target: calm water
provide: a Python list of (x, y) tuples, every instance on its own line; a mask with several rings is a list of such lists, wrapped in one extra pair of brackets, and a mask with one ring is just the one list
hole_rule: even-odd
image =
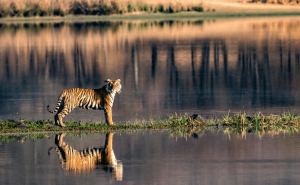
[[(113, 111), (114, 122), (122, 122), (153, 118), (164, 118), (175, 112), (192, 114), (196, 113), (209, 117), (213, 115), (221, 116), (229, 111), (251, 113), (260, 112), (278, 114), (284, 111), (294, 110), (298, 114), (300, 109), (299, 92), (300, 72), (300, 18), (294, 17), (272, 18), (176, 21), (64, 23), (8, 24), (0, 24), (0, 120), (17, 119), (21, 117), (31, 120), (46, 119), (53, 119), (53, 115), (46, 111), (47, 104), (54, 109), (59, 93), (66, 88), (97, 88), (102, 86), (107, 78), (122, 80), (122, 93), (116, 95)], [(239, 136), (219, 130), (198, 133), (198, 139), (191, 137), (170, 137), (170, 131), (105, 134), (98, 134), (75, 136), (69, 133), (65, 136), (50, 134), (47, 139), (31, 139), (22, 143), (31, 136), (20, 136), (18, 141), (0, 142), (0, 184), (153, 184), (299, 184), (300, 158), (300, 134), (291, 135), (278, 131), (267, 133), (243, 133)], [(75, 109), (64, 120), (104, 121), (103, 111)]]
[[(46, 108), (48, 104), (52, 110), (56, 105), (58, 95), (63, 89), (76, 87), (85, 88), (97, 88), (102, 86), (106, 78), (122, 80), (122, 93), (117, 95), (115, 101), (113, 109), (113, 118), (115, 122), (133, 121), (152, 118), (165, 117), (175, 112), (180, 113), (197, 113), (209, 117), (213, 115), (222, 116), (229, 111), (251, 113), (258, 112), (271, 113), (275, 114), (292, 110), (299, 113), (300, 51), (300, 17), (288, 17), (286, 18), (267, 18), (214, 20), (127, 22), (58, 23), (14, 24), (0, 24), (0, 116), (1, 120), (24, 118), (31, 120), (46, 119), (53, 119), (53, 115), (47, 112)], [(99, 122), (104, 120), (103, 111), (89, 111), (81, 109), (75, 109), (64, 119)]]
[(139, 132), (130, 134), (118, 133), (113, 135), (97, 134), (78, 136), (64, 136), (63, 142), (74, 149), (75, 153), (88, 148), (111, 147), (110, 153), (106, 156), (114, 156), (115, 165), (95, 165), (83, 171), (84, 165), (66, 160), (64, 166), (58, 152), (53, 149), (48, 155), (48, 149), (55, 146), (55, 136), (44, 139), (28, 140), (23, 143), (19, 141), (2, 142), (0, 146), (0, 184), (117, 184), (232, 184), (299, 184), (300, 159), (299, 134), (292, 135), (281, 133), (274, 133), (266, 134), (260, 137), (256, 134), (247, 134), (245, 139), (232, 134), (228, 135), (220, 131), (205, 131), (198, 135), (198, 140), (191, 137), (170, 137), (169, 132)]

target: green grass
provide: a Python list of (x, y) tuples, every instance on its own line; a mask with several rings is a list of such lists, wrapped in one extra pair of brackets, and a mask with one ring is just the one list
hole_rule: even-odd
[[(259, 113), (251, 116), (244, 114), (237, 114), (231, 117), (226, 115), (221, 119), (212, 119), (206, 120), (200, 117), (195, 120), (193, 120), (187, 116), (172, 116), (167, 120), (160, 120), (158, 121), (150, 120), (146, 122), (138, 124), (133, 124), (129, 123), (122, 125), (108, 126), (104, 124), (80, 123), (66, 123), (68, 127), (64, 128), (56, 126), (55, 127), (51, 121), (45, 121), (29, 122), (24, 120), (12, 121), (7, 121), (1, 122), (1, 128), (9, 132), (0, 134), (0, 146), (2, 142), (16, 141), (23, 143), (30, 140), (54, 138), (58, 134), (64, 132), (70, 137), (85, 135), (100, 134), (105, 134), (111, 132), (122, 134), (130, 134), (138, 132), (153, 131), (155, 132), (168, 133), (170, 137), (174, 137), (178, 138), (183, 137), (191, 137), (197, 139), (199, 138), (207, 131), (211, 132), (215, 134), (219, 133), (228, 135), (229, 139), (233, 135), (239, 138), (246, 138), (246, 134), (254, 134), (260, 138), (265, 134), (275, 135), (281, 133), (293, 135), (299, 131), (299, 120), (300, 116), (297, 116), (292, 113), (284, 113), (281, 115), (272, 115), (266, 116)], [(31, 128), (21, 129), (17, 129), (14, 127), (18, 124), (25, 124)], [(50, 129), (48, 128), (49, 124), (54, 127)], [(76, 132), (66, 132), (67, 131), (78, 131)]]
[(280, 129), (285, 129), (298, 130), (300, 119), (300, 115), (296, 115), (290, 112), (279, 115), (263, 115), (261, 112), (254, 115), (248, 115), (239, 113), (232, 116), (226, 115), (221, 119), (215, 118), (205, 119), (198, 115), (195, 119), (187, 115), (179, 116), (176, 113), (165, 120), (150, 120), (139, 123), (132, 123), (118, 124), (110, 126), (104, 123), (92, 123), (70, 122), (65, 122), (66, 127), (61, 127), (54, 124), (54, 121), (46, 120), (33, 121), (23, 120), (12, 120), (0, 121), (0, 133), (19, 133), (34, 132), (57, 131), (106, 131), (127, 130), (148, 129), (152, 130), (163, 129), (185, 129), (189, 130), (199, 128), (212, 126), (229, 128), (232, 132), (249, 132), (266, 131)]

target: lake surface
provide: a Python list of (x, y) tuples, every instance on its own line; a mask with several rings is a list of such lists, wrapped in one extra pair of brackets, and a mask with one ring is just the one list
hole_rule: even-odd
[[(0, 24), (0, 120), (24, 118), (30, 120), (53, 119), (53, 115), (46, 110), (47, 104), (54, 110), (58, 96), (62, 90), (75, 87), (84, 88), (100, 88), (106, 79), (121, 79), (122, 93), (116, 95), (113, 111), (113, 119), (115, 123), (163, 118), (175, 112), (182, 114), (200, 114), (205, 117), (222, 116), (228, 112), (235, 112), (279, 114), (285, 111), (293, 111), (298, 115), (300, 108), (299, 94), (300, 70), (300, 17), (275, 18), (159, 21), (148, 21), (53, 23), (24, 23)], [(285, 131), (279, 128), (268, 132), (263, 129), (252, 133), (245, 131), (230, 132), (224, 128), (206, 128), (199, 133), (175, 134), (171, 130), (107, 134), (66, 133), (66, 135), (52, 133), (42, 134), (37, 138), (31, 135), (0, 135), (0, 184), (166, 184), (300, 184), (300, 142), (299, 128), (295, 127)], [(103, 111), (84, 110), (77, 107), (64, 120), (101, 122), (105, 120)]]
[[(277, 114), (287, 111), (299, 112), (300, 52), (300, 17), (287, 17), (283, 18), (260, 18), (203, 20), (153, 21), (95, 22), (85, 23), (44, 23), (0, 24), (0, 116), (1, 120), (24, 118), (30, 120), (53, 119), (53, 115), (46, 110), (48, 104), (52, 110), (56, 105), (58, 96), (62, 90), (75, 87), (84, 88), (100, 88), (106, 79), (121, 79), (122, 85), (122, 93), (116, 95), (113, 111), (113, 120), (117, 123), (153, 118), (164, 118), (175, 112), (182, 114), (186, 113), (191, 114), (197, 113), (207, 117), (225, 115), (229, 110), (233, 113), (238, 112), (255, 113), (260, 111), (267, 114)], [(63, 119), (67, 120), (100, 122), (105, 120), (103, 111), (90, 111), (77, 108)]]
[(110, 155), (114, 160), (114, 164), (105, 165), (101, 164), (85, 167), (73, 161), (71, 157), (66, 160), (61, 160), (58, 153), (53, 149), (48, 152), (51, 147), (58, 147), (55, 143), (56, 137), (52, 135), (42, 139), (27, 139), (24, 143), (21, 139), (27, 136), (20, 136), (19, 140), (0, 143), (0, 184), (121, 184), (238, 184), (299, 184), (300, 180), (299, 174), (300, 168), (300, 134), (291, 135), (279, 131), (262, 134), (249, 133), (243, 137), (226, 133), (222, 130), (216, 129), (212, 131), (206, 130), (198, 133), (198, 139), (188, 136), (184, 137), (176, 136), (171, 137), (170, 131), (166, 130), (162, 132), (144, 131), (129, 133), (102, 134), (98, 133), (78, 136), (69, 133), (63, 138), (63, 142), (72, 148), (75, 154), (83, 150), (102, 147), (106, 149), (111, 148), (106, 156), (108, 160)]

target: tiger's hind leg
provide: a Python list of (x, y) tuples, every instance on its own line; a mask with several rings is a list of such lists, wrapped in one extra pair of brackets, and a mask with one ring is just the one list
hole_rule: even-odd
[(64, 99), (64, 103), (62, 107), (63, 107), (61, 110), (61, 107), (55, 116), (55, 119), (57, 124), (62, 127), (63, 127), (67, 126), (63, 123), (62, 118), (64, 117), (74, 109), (75, 108), (69, 105), (70, 104), (68, 100), (69, 99)]
[(61, 103), (57, 112), (55, 116), (54, 115), (54, 120), (56, 125), (60, 126), (60, 123), (58, 114), (61, 113), (64, 107), (65, 103), (65, 99), (64, 97), (61, 101)]
[(54, 117), (55, 123), (57, 125), (59, 125), (59, 122), (58, 115), (57, 113)]
[(62, 117), (66, 116), (64, 115), (62, 116), (61, 112), (59, 112), (54, 116), (55, 124), (59, 126), (65, 127), (65, 125), (62, 121)]
[(63, 123), (62, 118), (66, 116), (70, 111), (71, 113), (71, 110), (70, 110), (65, 106), (61, 112), (57, 114), (58, 123), (60, 123), (58, 125), (62, 126), (60, 127), (64, 127), (67, 126)]
[(65, 127), (66, 125), (63, 123), (62, 118), (69, 113), (65, 114), (62, 114), (61, 112), (59, 113), (54, 116), (55, 124), (59, 126)]

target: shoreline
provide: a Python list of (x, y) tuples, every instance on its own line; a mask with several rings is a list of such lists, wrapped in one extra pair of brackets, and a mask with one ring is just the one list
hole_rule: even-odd
[(6, 24), (15, 23), (23, 23), (56, 22), (80, 22), (113, 21), (122, 21), (155, 20), (173, 20), (196, 19), (217, 19), (240, 18), (244, 18), (267, 17), (287, 17), (300, 16), (300, 11), (253, 11), (249, 12), (201, 12), (199, 13), (195, 12), (171, 13), (150, 13), (134, 14), (130, 14), (118, 15), (120, 14), (108, 15), (95, 16), (85, 15), (76, 15), (78, 16), (73, 15), (61, 17), (50, 16), (48, 17), (12, 17), (0, 18), (0, 23)]
[[(181, 138), (180, 137), (199, 139), (206, 130), (213, 133), (222, 133), (226, 135), (230, 138), (232, 134), (238, 138), (246, 139), (248, 134), (253, 134), (261, 139), (266, 135), (270, 135), (272, 136), (280, 134), (287, 134), (292, 136), (298, 133), (300, 128), (299, 127), (300, 115), (294, 116), (293, 113), (284, 113), (281, 115), (275, 115), (265, 116), (260, 113), (250, 117), (245, 114), (237, 114), (231, 117), (225, 115), (222, 121), (217, 124), (212, 122), (215, 119), (205, 120), (205, 123), (201, 123), (202, 117), (198, 115), (196, 119), (191, 119), (196, 115), (182, 117), (175, 114), (169, 118), (168, 122), (173, 124), (168, 124), (169, 128), (156, 126), (157, 120), (156, 122), (152, 121), (152, 125), (148, 123), (144, 123), (144, 128), (131, 128), (135, 126), (138, 127), (143, 124), (128, 124), (119, 129), (111, 129), (105, 124), (97, 124), (107, 128), (102, 130), (84, 129), (74, 131), (63, 129), (65, 128), (49, 131), (18, 132), (8, 133), (0, 133), (0, 144), (3, 142), (17, 141), (23, 143), (32, 139), (48, 139), (56, 136), (56, 135), (64, 133), (70, 137), (74, 136), (98, 134), (116, 133), (120, 134), (130, 134), (140, 132), (151, 132), (168, 133), (169, 137)], [(120, 125), (115, 125), (110, 128), (116, 127), (120, 127)], [(0, 119), (0, 129), (2, 123)], [(275, 122), (271, 122), (272, 118)], [(74, 122), (69, 124), (75, 124)], [(194, 122), (194, 124), (190, 123)]]
[(295, 130), (299, 130), (300, 115), (295, 115), (291, 112), (283, 113), (280, 115), (263, 115), (261, 112), (254, 115), (243, 114), (239, 113), (229, 117), (229, 111), (222, 119), (214, 118), (206, 119), (197, 114), (191, 115), (179, 116), (175, 113), (166, 120), (150, 120), (139, 123), (130, 123), (110, 125), (103, 123), (87, 123), (69, 122), (65, 122), (66, 127), (61, 127), (54, 124), (54, 121), (46, 120), (31, 121), (23, 120), (12, 120), (0, 121), (0, 134), (18, 133), (51, 132), (79, 131), (98, 131), (113, 132), (122, 130), (129, 131), (142, 129), (151, 130), (174, 129), (198, 130), (199, 129), (213, 126), (217, 127), (234, 128), (248, 132), (252, 130), (272, 130), (280, 128), (295, 128)]

